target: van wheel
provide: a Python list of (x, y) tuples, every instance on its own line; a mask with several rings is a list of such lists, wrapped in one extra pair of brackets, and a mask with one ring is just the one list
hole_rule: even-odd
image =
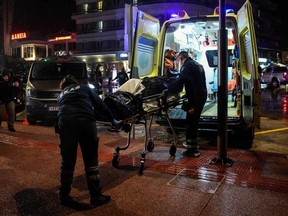
[(36, 123), (37, 122), (29, 117), (27, 117), (27, 122), (28, 120), (29, 125), (35, 125)]

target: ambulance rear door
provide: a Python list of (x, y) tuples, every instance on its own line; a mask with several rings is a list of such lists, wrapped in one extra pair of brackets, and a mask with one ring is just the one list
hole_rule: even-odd
[(249, 128), (252, 128), (251, 132), (254, 133), (254, 127), (260, 125), (260, 87), (258, 69), (258, 56), (256, 40), (252, 10), (252, 7), (249, 1), (246, 1), (240, 9), (237, 14), (238, 26), (238, 33), (240, 61), (239, 60), (241, 74), (242, 96), (241, 94), (242, 108), (242, 116), (247, 125), (253, 125)]
[(136, 78), (151, 77), (158, 76), (159, 52), (159, 43), (158, 39), (160, 31), (160, 24), (159, 20), (135, 8), (133, 9), (138, 11), (134, 12), (136, 15), (136, 20), (134, 36), (133, 41), (132, 56), (131, 69), (131, 78)]

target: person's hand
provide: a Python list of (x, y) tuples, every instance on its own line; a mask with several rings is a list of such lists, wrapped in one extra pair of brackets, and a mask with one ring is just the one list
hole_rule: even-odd
[(164, 89), (160, 95), (160, 98), (167, 98), (168, 94), (168, 89), (165, 89), (165, 91)]
[(19, 87), (19, 83), (20, 82), (16, 81), (14, 82), (13, 83), (14, 88), (15, 87)]
[(122, 122), (115, 119), (114, 118), (111, 122), (111, 129), (110, 127), (109, 131), (114, 132), (119, 132), (119, 128), (120, 129), (122, 124), (120, 123)]

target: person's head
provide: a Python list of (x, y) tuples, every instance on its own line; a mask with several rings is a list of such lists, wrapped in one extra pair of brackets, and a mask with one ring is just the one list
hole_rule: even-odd
[(78, 82), (73, 75), (68, 75), (66, 76), (61, 80), (60, 85), (60, 89), (62, 90), (68, 86), (74, 84), (78, 84)]
[(9, 80), (9, 76), (10, 74), (9, 70), (5, 68), (4, 70), (3, 68), (2, 74), (1, 72), (2, 77), (5, 81)]
[(167, 49), (165, 52), (165, 58), (169, 59), (173, 61), (177, 60), (176, 59), (177, 53), (173, 50)]
[(178, 57), (181, 63), (183, 64), (185, 61), (189, 56), (188, 52), (186, 51), (181, 51), (178, 55)]

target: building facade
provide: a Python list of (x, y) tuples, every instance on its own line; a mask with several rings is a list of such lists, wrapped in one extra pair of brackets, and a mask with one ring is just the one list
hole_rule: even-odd
[(14, 0), (1, 0), (0, 3), (0, 70), (2, 70), (5, 65), (5, 56), (7, 56), (11, 55), (10, 44), (10, 39), (9, 34), (11, 31), (12, 26), (13, 22), (13, 14), (14, 4)]
[[(75, 20), (76, 24), (77, 56), (87, 62), (90, 71), (95, 70), (99, 64), (104, 65), (107, 69), (108, 73), (114, 69), (119, 70), (123, 67), (128, 68), (128, 58), (131, 51), (132, 32), (128, 24), (131, 19), (128, 12), (125, 8), (125, 4), (137, 6), (141, 10), (159, 19), (161, 24), (165, 20), (171, 18), (171, 14), (176, 14), (181, 10), (185, 9), (190, 16), (205, 14), (212, 14), (215, 7), (218, 6), (219, 1), (207, 0), (183, 0), (181, 1), (169, 0), (81, 0), (75, 0), (76, 6), (76, 12), (72, 15), (71, 19)], [(251, 0), (253, 8), (255, 26), (259, 53), (259, 57), (266, 60), (268, 64), (269, 60), (274, 62), (279, 61), (279, 52), (281, 56), (281, 51), (279, 42), (279, 37), (273, 35), (275, 23), (271, 15), (275, 12), (276, 6), (272, 1), (266, 0)], [(227, 0), (226, 3), (227, 8), (231, 8), (237, 11), (245, 1), (243, 0), (231, 1)]]
[[(13, 17), (14, 9), (17, 5), (15, 0), (4, 0), (0, 2), (0, 41), (0, 56), (8, 55), (25, 58), (33, 61), (49, 55), (73, 55), (87, 62), (89, 71), (94, 72), (100, 64), (103, 69), (105, 75), (110, 76), (111, 71), (118, 71), (122, 68), (129, 69), (128, 59), (131, 52), (132, 31), (129, 27), (130, 18), (125, 6), (126, 4), (133, 5), (159, 19), (161, 24), (165, 20), (170, 18), (172, 14), (176, 14), (181, 10), (185, 9), (190, 16), (205, 14), (212, 14), (214, 9), (220, 2), (213, 0), (181, 0), (181, 1), (169, 0), (74, 0), (76, 6), (74, 14), (70, 18), (76, 22), (75, 33), (69, 32), (62, 30), (52, 35), (40, 36), (26, 28), (26, 38), (21, 38), (21, 33), (17, 29), (13, 29)], [(279, 42), (281, 38), (275, 34), (275, 28), (281, 25), (281, 21), (273, 16), (275, 12), (277, 5), (270, 0), (250, 0), (252, 1), (259, 56), (267, 61), (280, 61), (284, 63), (288, 61), (285, 54), (283, 57), (281, 50), (285, 50)], [(245, 0), (226, 0), (226, 6), (237, 11)]]

